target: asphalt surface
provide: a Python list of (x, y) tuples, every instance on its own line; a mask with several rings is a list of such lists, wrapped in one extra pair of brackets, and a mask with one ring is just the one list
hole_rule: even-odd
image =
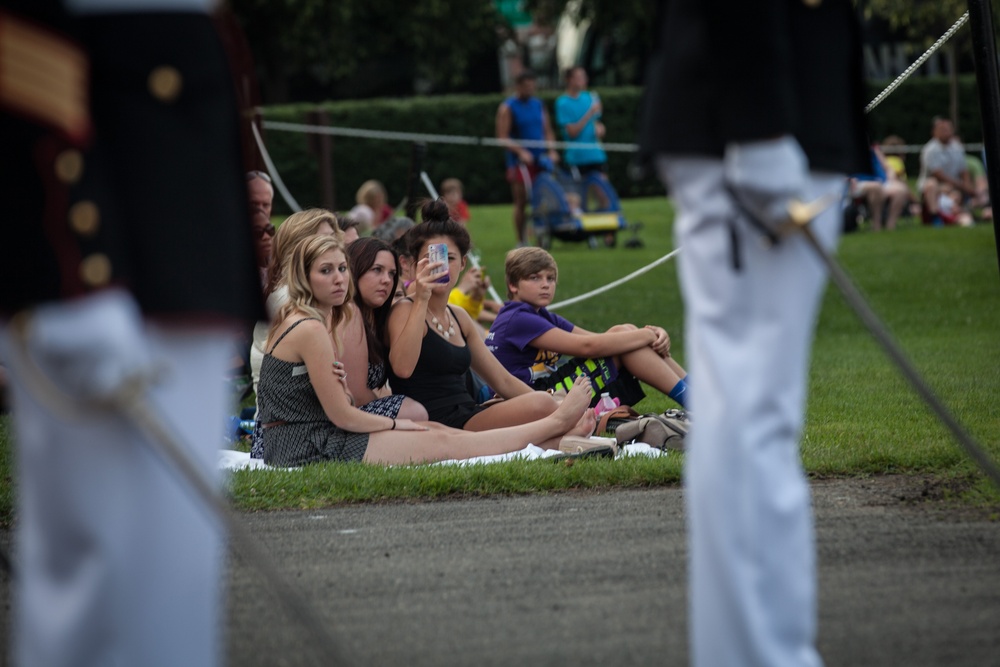
[[(337, 647), (351, 665), (501, 666), (680, 665), (687, 663), (686, 554), (682, 490), (662, 488), (404, 504), (366, 505), (316, 511), (261, 513), (242, 516), (252, 533), (280, 564), (333, 634)], [(1000, 522), (988, 513), (949, 509), (925, 500), (929, 489), (913, 478), (894, 477), (866, 481), (842, 480), (813, 483), (820, 573), (820, 651), (827, 665), (1000, 666)], [(229, 588), (229, 664), (233, 666), (331, 665), (339, 663), (315, 652), (319, 642), (269, 593), (260, 576), (237, 555), (231, 560)], [(9, 612), (9, 580), (0, 574), (0, 645), (7, 646)], [(10, 534), (0, 532), (0, 543), (9, 548)]]
[[(249, 527), (306, 593), (352, 665), (681, 665), (687, 663), (686, 554), (682, 490), (668, 488), (410, 504), (370, 505), (320, 511), (255, 514), (246, 517)], [(820, 651), (827, 665), (1000, 666), (1000, 523), (986, 513), (958, 512), (920, 501), (928, 490), (910, 477), (868, 481), (830, 481), (813, 483), (820, 573)], [(231, 570), (230, 661), (232, 665), (287, 665), (332, 664), (310, 652), (316, 643), (262, 587), (259, 576), (236, 559)]]

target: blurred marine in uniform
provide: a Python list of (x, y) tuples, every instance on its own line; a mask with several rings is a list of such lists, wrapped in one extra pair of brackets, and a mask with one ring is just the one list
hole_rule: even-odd
[[(686, 365), (694, 378), (688, 403), (695, 417), (688, 438), (685, 473), (690, 551), (690, 625), (692, 663), (700, 667), (755, 666), (816, 666), (822, 663), (815, 646), (817, 612), (814, 533), (809, 491), (799, 456), (811, 345), (819, 301), (826, 279), (824, 268), (800, 233), (783, 236), (789, 201), (811, 202), (828, 194), (837, 202), (847, 173), (868, 172), (858, 23), (851, 0), (668, 0), (659, 6), (655, 52), (648, 72), (640, 138), (644, 152), (651, 156), (676, 205), (675, 238), (681, 252), (678, 268), (686, 310)], [(822, 245), (833, 251), (840, 231), (840, 207), (833, 203), (810, 224)]]
[(218, 484), (216, 453), (228, 404), (223, 381), (234, 327), (263, 317), (251, 238), (234, 90), (227, 60), (209, 14), (214, 3), (203, 0), (1, 0), (0, 13), (0, 178), (8, 224), (0, 255), (0, 356), (10, 375), (17, 460), (17, 569), (13, 651), (15, 664), (34, 667), (97, 665), (214, 665), (223, 662), (221, 641), (224, 538), (219, 526), (178, 473), (154, 455), (140, 431), (114, 406), (117, 396), (143, 396), (187, 447), (186, 456), (209, 482)]

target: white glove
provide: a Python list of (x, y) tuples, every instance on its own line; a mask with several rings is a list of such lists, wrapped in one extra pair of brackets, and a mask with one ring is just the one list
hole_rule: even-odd
[(109, 290), (73, 301), (39, 307), (32, 315), (26, 331), (26, 347), (31, 360), (63, 393), (82, 401), (104, 401), (132, 380), (147, 380), (152, 379), (154, 368), (144, 332), (143, 322), (137, 305), (128, 293), (118, 290)]
[(804, 201), (808, 172), (808, 161), (796, 139), (787, 135), (777, 139), (729, 144), (726, 148), (724, 158), (724, 178), (738, 202), (754, 219), (772, 233), (778, 234), (789, 220), (788, 206), (791, 201)]

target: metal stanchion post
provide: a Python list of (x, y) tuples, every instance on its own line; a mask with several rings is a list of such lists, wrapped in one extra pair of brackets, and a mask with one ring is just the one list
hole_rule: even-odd
[[(328, 134), (309, 135), (308, 145), (317, 159), (317, 171), (322, 204), (326, 209), (335, 210), (335, 191), (333, 169), (332, 136)], [(328, 113), (324, 110), (315, 110), (307, 113), (307, 121), (314, 125), (324, 127), (328, 125)]]
[(408, 180), (408, 186), (406, 212), (407, 217), (413, 220), (416, 220), (418, 194), (421, 188), (421, 175), (424, 170), (424, 166), (427, 150), (427, 144), (424, 142), (414, 142), (412, 146), (412, 152), (411, 165)]

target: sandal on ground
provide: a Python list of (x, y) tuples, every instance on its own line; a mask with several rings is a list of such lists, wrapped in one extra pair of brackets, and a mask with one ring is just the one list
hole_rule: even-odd
[(567, 435), (560, 440), (559, 449), (561, 454), (551, 458), (563, 459), (568, 458), (613, 457), (618, 453), (618, 446), (613, 438), (590, 437)]

